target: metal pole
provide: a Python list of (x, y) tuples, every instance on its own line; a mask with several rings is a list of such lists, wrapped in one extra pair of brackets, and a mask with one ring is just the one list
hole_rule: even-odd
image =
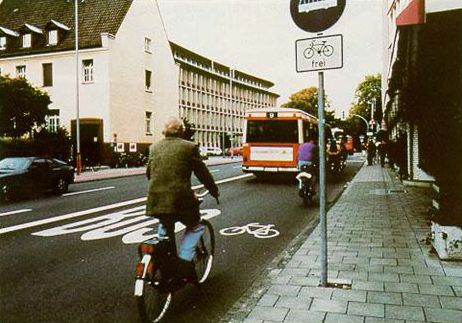
[(78, 29), (79, 25), (78, 20), (78, 1), (80, 0), (75, 0), (75, 60), (76, 68), (75, 72), (76, 78), (76, 164), (77, 174), (80, 175), (82, 166), (81, 162), (80, 139), (80, 132), (79, 99), (79, 56), (78, 33)]
[(318, 100), (319, 140), (319, 161), (320, 203), (320, 240), (321, 280), (321, 287), (327, 287), (327, 230), (326, 207), (325, 168), (325, 140), (324, 125), (325, 121), (324, 116), (324, 76), (323, 72), (319, 72)]
[(360, 118), (365, 122), (366, 126), (366, 133), (369, 129), (369, 124), (367, 120), (363, 117), (357, 114), (352, 114), (352, 116), (355, 116)]

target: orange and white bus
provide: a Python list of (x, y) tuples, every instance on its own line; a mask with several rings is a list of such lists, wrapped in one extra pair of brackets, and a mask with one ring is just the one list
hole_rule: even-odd
[(245, 121), (243, 143), (243, 160), (242, 171), (253, 173), (258, 176), (267, 173), (298, 173), (297, 164), (298, 147), (303, 143), (306, 142), (309, 136), (313, 136), (318, 137), (318, 122), (317, 118), (301, 110), (289, 108), (279, 108), (273, 107), (248, 110), (245, 117)]

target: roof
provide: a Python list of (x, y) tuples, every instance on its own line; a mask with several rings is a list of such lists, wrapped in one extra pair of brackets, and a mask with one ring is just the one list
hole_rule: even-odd
[[(33, 31), (35, 26), (36, 31), (50, 29), (50, 25), (61, 30), (60, 41), (57, 46), (46, 46), (46, 42), (42, 41), (39, 45), (28, 48), (17, 47), (0, 52), (0, 57), (16, 56), (55, 51), (70, 50), (75, 48), (74, 40), (75, 34), (74, 0), (2, 0), (0, 4), (0, 26), (18, 33), (26, 27)], [(79, 0), (79, 48), (93, 48), (101, 46), (101, 33), (116, 34), (134, 0)], [(6, 34), (11, 37), (15, 38), (10, 32)], [(38, 35), (39, 38), (46, 35)]]

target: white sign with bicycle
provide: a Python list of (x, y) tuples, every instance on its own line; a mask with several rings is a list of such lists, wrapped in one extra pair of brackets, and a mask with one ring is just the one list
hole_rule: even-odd
[(300, 39), (296, 41), (296, 68), (297, 72), (317, 71), (331, 69), (343, 68), (343, 38), (340, 34), (338, 35), (323, 36), (304, 39)]

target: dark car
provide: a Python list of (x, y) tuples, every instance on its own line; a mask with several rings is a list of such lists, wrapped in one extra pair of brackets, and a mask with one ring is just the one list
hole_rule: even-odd
[(14, 197), (28, 197), (30, 194), (39, 192), (52, 191), (56, 194), (62, 194), (68, 191), (68, 185), (74, 182), (74, 168), (61, 160), (48, 158), (36, 157), (10, 157), (0, 160), (0, 201), (6, 201), (10, 200)]

